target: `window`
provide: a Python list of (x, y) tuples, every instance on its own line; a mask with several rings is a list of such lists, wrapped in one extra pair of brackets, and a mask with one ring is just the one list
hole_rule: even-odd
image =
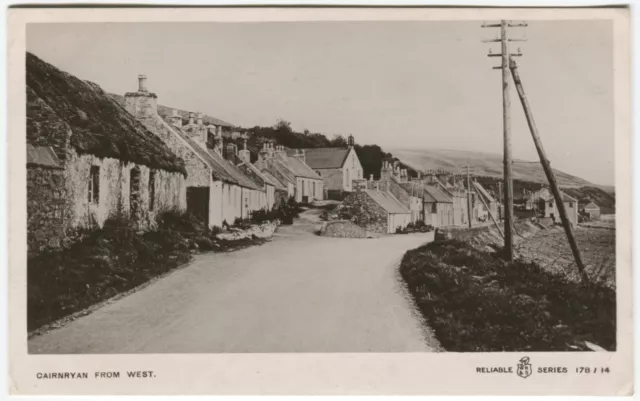
[(90, 170), (90, 174), (88, 186), (88, 199), (89, 203), (98, 204), (99, 202), (99, 194), (100, 172), (100, 166), (91, 166)]
[(149, 210), (153, 212), (155, 205), (155, 171), (150, 171), (149, 176), (149, 184), (148, 182), (149, 190)]
[(130, 170), (130, 208), (131, 216), (135, 219), (139, 216), (140, 208), (140, 170), (136, 167)]
[(553, 207), (553, 202), (549, 202), (548, 206), (551, 207)]
[(437, 213), (437, 203), (432, 203), (431, 206), (431, 213)]
[(574, 203), (572, 202), (569, 203), (569, 208), (573, 208), (574, 207)]

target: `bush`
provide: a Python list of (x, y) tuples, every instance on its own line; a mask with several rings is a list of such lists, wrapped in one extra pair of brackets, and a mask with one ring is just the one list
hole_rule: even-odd
[(407, 252), (402, 259), (400, 271), (418, 307), (444, 348), (449, 351), (463, 352), (526, 351), (568, 351), (585, 339), (612, 351), (616, 349), (616, 308), (615, 291), (603, 285), (576, 283), (562, 276), (551, 274), (536, 264), (519, 261), (507, 263), (494, 253), (480, 252), (464, 242), (449, 240), (436, 243), (432, 243)]

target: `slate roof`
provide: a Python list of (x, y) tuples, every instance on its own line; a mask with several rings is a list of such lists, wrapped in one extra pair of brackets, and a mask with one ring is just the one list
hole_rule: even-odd
[(262, 170), (261, 172), (271, 183), (277, 189), (286, 191), (287, 189), (285, 185), (268, 171), (269, 170)]
[(262, 188), (249, 178), (242, 171), (211, 149), (205, 149), (178, 129), (174, 130), (183, 137), (194, 151), (209, 165), (212, 170), (212, 175), (214, 179), (251, 189), (261, 190)]
[(449, 203), (453, 203), (453, 198), (441, 189), (433, 186), (425, 185), (424, 188), (424, 198), (426, 202)]
[[(342, 168), (350, 151), (350, 148), (310, 148), (308, 149), (304, 149), (305, 153), (305, 161), (307, 165), (314, 169), (323, 169)], [(293, 156), (298, 149), (287, 149), (287, 156)]]
[(322, 179), (313, 169), (303, 162), (294, 157), (288, 157), (284, 160), (278, 156), (275, 156), (281, 164), (291, 172), (294, 176), (313, 179), (322, 180)]
[(173, 172), (179, 172), (186, 175), (184, 161), (176, 155), (155, 135), (147, 129), (97, 85), (88, 81), (84, 81), (49, 64), (27, 51), (26, 58), (27, 124), (27, 142), (35, 146), (52, 146), (60, 159), (64, 157), (64, 150), (67, 145), (67, 137), (70, 132), (69, 144), (80, 154), (90, 154), (102, 158), (112, 158)]
[(389, 214), (408, 214), (411, 212), (402, 205), (398, 199), (394, 197), (391, 193), (387, 191), (382, 191), (372, 190), (366, 189), (368, 190), (364, 190), (371, 198)]
[(257, 184), (261, 186), (264, 185), (270, 185), (275, 186), (257, 167), (250, 163), (245, 162), (241, 162), (241, 163), (237, 165), (238, 169), (242, 170), (245, 175), (252, 180)]
[[(563, 202), (576, 202), (578, 201), (574, 198), (561, 191), (561, 194)], [(552, 194), (544, 201), (555, 201), (555, 199), (553, 196), (553, 194)]]
[(584, 209), (600, 209), (598, 205), (593, 202), (590, 202), (584, 206)]
[(32, 165), (45, 167), (52, 168), (63, 168), (60, 161), (51, 147), (39, 146), (37, 147), (27, 143), (27, 165)]

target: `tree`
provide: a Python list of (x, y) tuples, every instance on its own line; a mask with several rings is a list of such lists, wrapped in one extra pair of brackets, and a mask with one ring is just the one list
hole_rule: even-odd
[(345, 138), (341, 135), (334, 135), (330, 142), (330, 147), (345, 147), (347, 146), (347, 142)]
[(274, 128), (276, 131), (292, 133), (293, 131), (291, 127), (291, 123), (287, 121), (279, 118), (274, 126)]

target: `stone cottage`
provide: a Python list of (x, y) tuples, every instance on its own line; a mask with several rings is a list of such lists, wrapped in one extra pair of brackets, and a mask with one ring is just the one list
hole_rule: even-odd
[(265, 143), (258, 156), (258, 160), (254, 164), (261, 170), (267, 170), (278, 179), (289, 184), (293, 184), (293, 194), (291, 194), (297, 202), (305, 203), (324, 199), (324, 183), (322, 178), (304, 162), (305, 158), (304, 150), (299, 150), (293, 156), (289, 157), (284, 146), (275, 146), (271, 143)]
[(52, 66), (31, 53), (27, 53), (26, 62), (27, 106), (27, 210), (28, 246), (31, 251), (58, 246), (71, 229), (81, 226), (102, 226), (109, 217), (125, 216), (141, 229), (154, 225), (156, 214), (167, 209), (186, 209), (185, 182), (186, 171), (184, 161), (110, 97), (96, 84), (79, 79)]
[[(325, 191), (329, 199), (342, 199), (344, 192), (352, 192), (352, 181), (355, 180), (363, 179), (363, 169), (354, 147), (354, 139), (353, 135), (348, 135), (348, 148), (312, 148), (302, 149), (303, 161), (317, 173), (323, 179)], [(290, 149), (286, 151), (288, 156), (294, 156), (301, 153), (299, 149)]]
[(581, 212), (585, 213), (585, 214), (589, 215), (590, 219), (594, 220), (595, 219), (599, 219), (600, 217), (601, 212), (600, 208), (596, 203), (592, 201), (588, 201), (581, 205)]
[[(578, 201), (574, 198), (561, 191), (560, 194), (569, 220), (572, 225), (577, 225), (578, 221)], [(545, 207), (544, 210), (544, 217), (548, 217), (553, 218), (554, 222), (561, 223), (561, 218), (554, 197), (550, 196), (549, 198), (544, 200)]]
[(411, 221), (411, 213), (393, 194), (384, 187), (385, 183), (375, 182), (375, 189), (367, 189), (367, 181), (363, 180), (354, 180), (354, 191), (345, 198), (338, 207), (337, 211), (339, 215), (350, 220), (368, 231), (386, 234), (393, 234), (399, 229), (405, 228)]
[(248, 177), (230, 161), (225, 159), (222, 127), (204, 123), (203, 114), (190, 113), (185, 125), (182, 115), (178, 112), (173, 112), (165, 119), (158, 114), (157, 96), (146, 89), (146, 76), (140, 74), (138, 91), (125, 94), (124, 101), (126, 109), (159, 138), (174, 152), (184, 159), (187, 173), (186, 188), (186, 200), (187, 210), (202, 219), (208, 227), (222, 227), (225, 223), (230, 225), (237, 219), (249, 218), (252, 212), (259, 209), (268, 208), (265, 191)]
[(454, 209), (454, 198), (443, 189), (435, 186), (425, 185), (423, 188), (423, 203), (425, 218), (425, 224), (431, 225), (434, 227), (440, 227), (455, 226)]

